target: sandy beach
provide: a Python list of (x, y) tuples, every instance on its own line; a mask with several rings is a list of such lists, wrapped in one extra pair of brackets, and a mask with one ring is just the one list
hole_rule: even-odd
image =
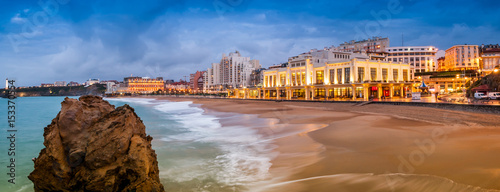
[[(211, 99), (171, 98), (162, 98), (172, 101), (192, 101), (207, 110), (248, 114), (256, 114), (260, 118), (276, 118), (276, 123), (259, 131), (274, 141), (278, 155), (273, 159), (269, 179), (250, 187), (250, 191), (486, 191), (490, 189), (500, 190), (500, 136), (500, 115), (475, 113), (421, 107), (397, 106), (373, 104), (361, 106), (345, 103), (312, 103)], [(222, 124), (236, 122), (221, 122)]]

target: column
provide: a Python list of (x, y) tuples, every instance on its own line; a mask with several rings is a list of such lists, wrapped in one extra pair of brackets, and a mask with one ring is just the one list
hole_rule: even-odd
[(448, 84), (449, 83), (445, 82), (445, 93), (448, 93)]
[(244, 89), (244, 99), (247, 99), (248, 90), (246, 89)]
[(364, 100), (369, 100), (369, 96), (368, 93), (369, 95), (368, 89), (369, 91), (369, 87), (364, 85), (363, 88), (364, 95), (363, 93)]
[(352, 85), (352, 99), (355, 100), (356, 98), (356, 87), (353, 83)]
[(381, 85), (376, 86), (378, 87), (377, 94), (378, 92), (377, 96), (378, 94), (378, 99), (381, 99), (382, 95), (383, 92), (382, 87)]
[(260, 99), (261, 99), (261, 89), (260, 88), (256, 89), (258, 90), (258, 94), (257, 98)]
[(325, 86), (325, 100), (329, 100), (328, 99), (330, 96), (329, 87), (327, 86)]
[(276, 88), (276, 99), (279, 100), (281, 98), (280, 93), (280, 89), (278, 88)]
[(315, 89), (313, 86), (311, 89), (311, 100), (314, 100), (315, 93)]
[(309, 88), (305, 86), (304, 88), (305, 90), (305, 100), (309, 100), (309, 94), (310, 96), (309, 92)]
[(390, 84), (390, 98), (393, 98), (394, 92), (394, 85)]
[(400, 92), (401, 98), (406, 98), (406, 93), (404, 93), (404, 84), (401, 84), (400, 87)]

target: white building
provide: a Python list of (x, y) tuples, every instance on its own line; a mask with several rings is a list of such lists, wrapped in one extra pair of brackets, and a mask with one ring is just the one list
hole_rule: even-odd
[(500, 48), (489, 48), (485, 50), (484, 50), (482, 54), (483, 66), (483, 71), (488, 72), (492, 72), (496, 67), (500, 67)]
[(378, 98), (385, 97), (389, 98), (396, 97), (405, 97), (408, 92), (411, 92), (412, 84), (409, 78), (409, 65), (401, 62), (397, 63), (389, 62), (378, 59), (374, 59), (370, 56), (365, 54), (345, 52), (339, 52), (334, 49), (325, 49), (323, 50), (312, 50), (294, 57), (290, 57), (288, 61), (288, 66), (279, 68), (273, 68), (264, 71), (264, 77), (263, 88), (236, 88), (231, 91), (231, 96), (239, 98), (249, 98), (268, 99), (272, 98), (281, 99), (303, 99), (307, 100), (316, 99), (338, 99), (342, 98), (359, 99)]
[(390, 47), (386, 48), (387, 55), (387, 60), (393, 62), (399, 62), (406, 63), (410, 65), (410, 74), (412, 79), (414, 78), (414, 74), (417, 73), (424, 72), (437, 71), (438, 65), (436, 53), (439, 52), (437, 48), (433, 46), (406, 46), (404, 47)]
[(56, 81), (54, 84), (54, 86), (66, 86), (67, 85), (66, 81)]
[(388, 48), (389, 46), (389, 38), (387, 37), (384, 38), (380, 37), (373, 37), (368, 39), (359, 41), (352, 40), (348, 42), (345, 42), (341, 44), (337, 47), (337, 50), (341, 52), (384, 52), (387, 46)]
[(90, 79), (85, 82), (85, 86), (90, 86), (94, 84), (100, 83), (100, 80), (98, 79)]
[(224, 53), (220, 62), (221, 63), (213, 63), (211, 68), (207, 68), (206, 78), (204, 87), (205, 91), (223, 91), (229, 88), (233, 88), (244, 87), (250, 85), (250, 76), (253, 70), (260, 68), (260, 64), (258, 60), (251, 60), (250, 57), (242, 57), (240, 53), (237, 51), (230, 53), (227, 57)]

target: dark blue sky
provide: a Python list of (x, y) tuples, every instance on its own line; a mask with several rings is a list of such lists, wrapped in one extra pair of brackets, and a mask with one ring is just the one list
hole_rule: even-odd
[(391, 0), (387, 1), (363, 0), (337, 1), (330, 0), (288, 1), (240, 0), (169, 1), (153, 0), (147, 1), (105, 0), (39, 0), (46, 5), (40, 5), (38, 0), (0, 1), (0, 62), (2, 67), (0, 78), (15, 77), (19, 85), (35, 85), (62, 80), (82, 82), (89, 78), (98, 78), (102, 80), (121, 80), (126, 76), (159, 76), (177, 80), (197, 70), (204, 70), (214, 62), (219, 62), (222, 53), (238, 50), (244, 55), (260, 60), (265, 67), (282, 62), (287, 62), (287, 58), (315, 48), (337, 45), (345, 41), (375, 36), (390, 37), (391, 46), (401, 46), (401, 33), (404, 33), (405, 45), (423, 46), (432, 45), (444, 50), (456, 44), (496, 44), (500, 42), (500, 1), (487, 0), (469, 1)]

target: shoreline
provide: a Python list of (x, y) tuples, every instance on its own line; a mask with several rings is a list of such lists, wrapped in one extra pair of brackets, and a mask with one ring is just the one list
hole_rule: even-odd
[[(500, 158), (495, 152), (500, 151), (500, 146), (495, 143), (495, 139), (500, 139), (499, 116), (492, 114), (482, 114), (422, 107), (379, 105), (353, 106), (352, 104), (336, 103), (283, 102), (237, 100), (217, 100), (209, 99), (153, 97), (160, 100), (179, 101), (191, 101), (195, 104), (200, 104), (203, 109), (244, 114), (254, 114), (261, 118), (276, 118), (281, 128), (272, 133), (277, 135), (281, 134), (286, 136), (273, 139), (276, 146), (276, 151), (280, 153), (272, 162), (270, 173), (272, 179), (260, 183), (256, 186), (251, 186), (253, 191), (286, 191), (291, 189), (295, 191), (306, 190), (324, 191), (328, 189), (354, 189), (361, 186), (366, 191), (378, 188), (387, 189), (386, 179), (392, 177), (390, 173), (404, 173), (408, 176), (403, 179), (403, 183), (395, 183), (396, 191), (409, 191), (416, 188), (404, 188), (416, 181), (421, 185), (448, 187), (434, 190), (437, 191), (447, 189), (478, 189), (471, 186), (478, 186), (484, 189), (500, 189), (499, 185), (491, 181), (500, 179), (493, 161)], [(402, 171), (398, 170), (402, 158), (411, 163), (411, 154), (426, 152), (419, 149), (424, 145), (414, 145), (413, 140), (434, 142), (432, 154), (424, 154), (422, 162), (411, 166), (413, 170)], [(447, 131), (441, 133), (446, 139), (439, 143), (431, 136), (436, 130)], [(476, 151), (485, 147), (479, 146), (491, 146), (490, 153)], [(458, 158), (465, 158), (461, 163), (452, 162)], [(475, 145), (469, 146), (462, 144), (458, 146), (462, 142)], [(455, 168), (446, 164), (458, 164)], [(455, 169), (467, 168), (472, 170), (455, 170)], [(354, 179), (346, 183), (345, 178)], [(427, 174), (433, 177), (422, 177)], [(360, 183), (357, 179), (366, 181)]]

